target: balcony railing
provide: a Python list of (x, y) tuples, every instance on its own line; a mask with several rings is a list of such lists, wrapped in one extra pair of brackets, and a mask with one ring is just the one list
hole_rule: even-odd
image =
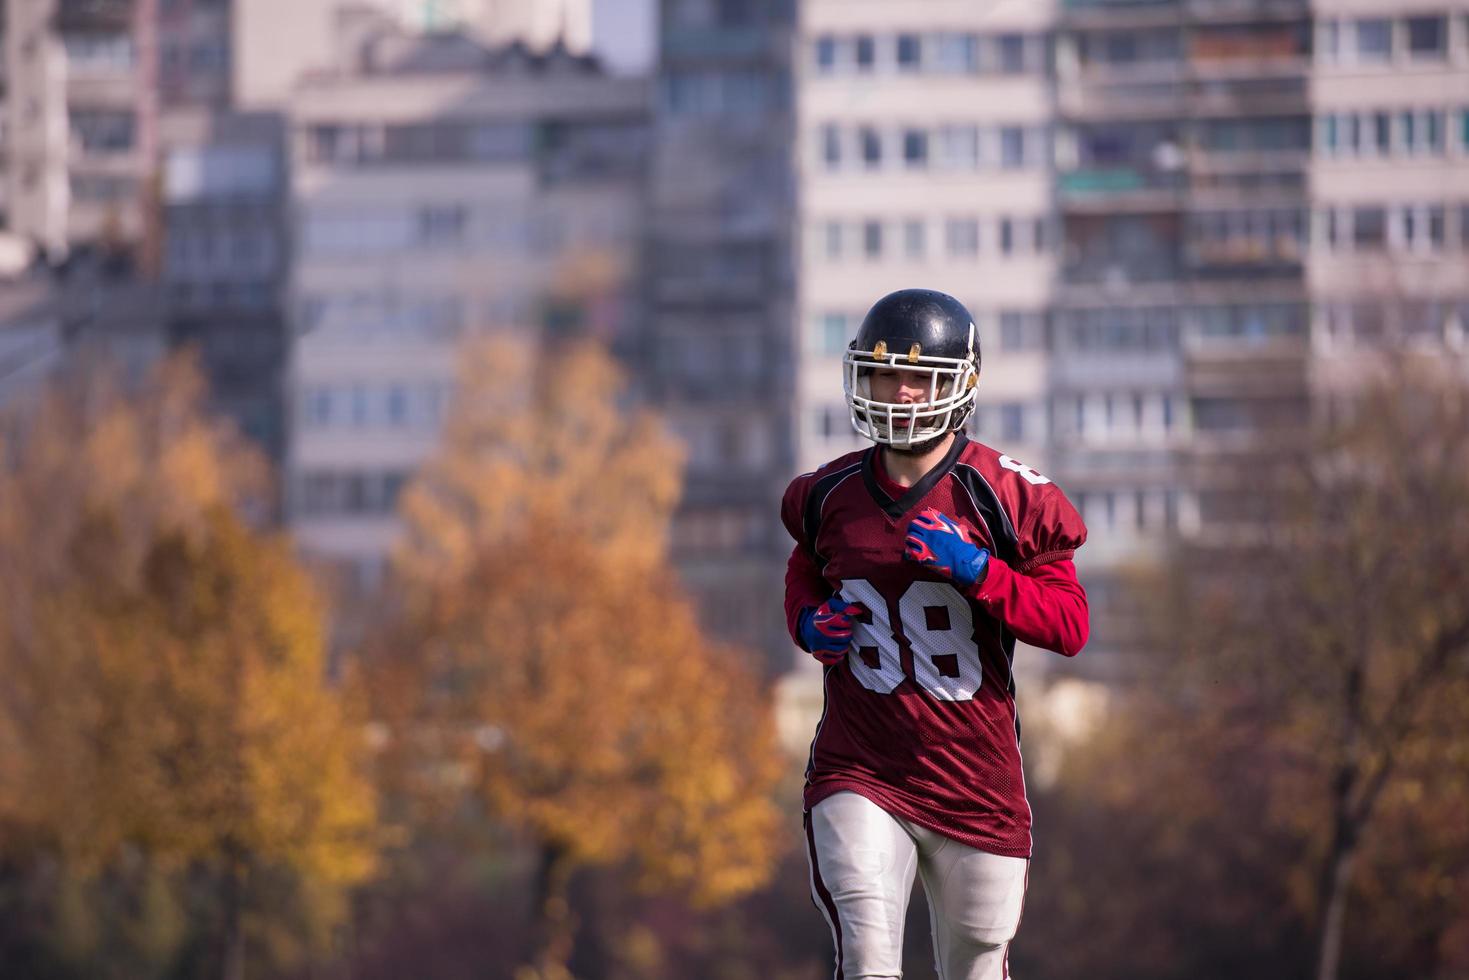
[(61, 32), (97, 30), (124, 30), (130, 27), (134, 14), (134, 0), (60, 0), (55, 15), (56, 26)]

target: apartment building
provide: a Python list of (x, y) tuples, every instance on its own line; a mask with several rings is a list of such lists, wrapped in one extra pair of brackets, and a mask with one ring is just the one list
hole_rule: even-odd
[(1311, 164), (1313, 245), (1305, 271), (1313, 308), (1313, 389), (1327, 399), (1353, 386), (1366, 364), (1386, 346), (1408, 345), (1448, 356), (1465, 356), (1464, 332), (1469, 323), (1469, 5), (1460, 0), (1389, 5), (1341, 0), (1317, 0), (1311, 86), (1313, 121)]
[(157, 0), (35, 0), (5, 5), (3, 25), (3, 125), (0, 130), (4, 164), (3, 228), (36, 243), (57, 261), (77, 244), (102, 243), (115, 251), (132, 253), (145, 265), (157, 239), (146, 202), (146, 189), (156, 149), (157, 93), (156, 76)]
[(778, 615), (788, 544), (774, 507), (794, 468), (792, 431), (794, 276), (792, 257), (795, 185), (790, 154), (793, 120), (790, 54), (794, 28), (792, 7), (776, 0), (714, 6), (701, 0), (663, 0), (652, 168), (649, 181), (647, 262), (642, 336), (627, 360), (652, 404), (663, 411), (688, 448), (684, 495), (672, 529), (672, 551), (684, 581), (700, 600), (702, 622), (719, 637), (761, 652), (772, 671), (789, 667), (789, 639)]
[(867, 0), (809, 0), (801, 4), (795, 71), (801, 244), (795, 324), (800, 365), (796, 385), (797, 468), (807, 470), (858, 445), (841, 392), (840, 357), (869, 305), (890, 290), (918, 286), (943, 290), (962, 299), (975, 315), (985, 353), (974, 430), (1034, 466), (1046, 466), (1046, 316), (1059, 245), (1051, 188), (1052, 93), (1048, 68), (1048, 31), (1055, 12), (1050, 2), (984, 5), (947, 0), (900, 5)]
[(157, 79), (159, 100), (164, 110), (179, 106), (206, 106), (224, 109), (230, 101), (230, 50), (232, 2), (228, 0), (156, 0), (158, 6)]
[[(1065, 248), (1053, 305), (1050, 398), (1055, 472), (1081, 510), (1093, 535), (1079, 566), (1098, 613), (1093, 652), (1120, 654), (1132, 644), (1122, 575), (1174, 535), (1226, 539), (1248, 520), (1250, 460), (1261, 434), (1300, 425), (1308, 416), (1309, 299), (1304, 276), (1309, 247), (1310, 11), (1304, 0), (1109, 3), (1104, 0), (1073, 0), (1063, 6), (1057, 24), (1057, 199)], [(1124, 669), (1125, 657), (1093, 656), (1099, 672)]]
[[(287, 474), (290, 523), (305, 552), (349, 566), (365, 582), (377, 573), (395, 535), (394, 502), (411, 471), (435, 446), (454, 378), (456, 346), (466, 334), (493, 330), (530, 341), (551, 320), (614, 339), (626, 328), (641, 237), (648, 134), (647, 82), (607, 77), (592, 59), (555, 48), (540, 56), (519, 45), (490, 49), (462, 34), (417, 35), (369, 15), (343, 33), (336, 66), (305, 77), (290, 99), (291, 205), (298, 230), (290, 289), (293, 342), (288, 373), (290, 411)], [(602, 259), (603, 286), (577, 310), (550, 302), (554, 286), (588, 257)]]
[(171, 346), (194, 348), (210, 387), (212, 407), (226, 415), (277, 463), (283, 458), (285, 439), (282, 383), (286, 351), (285, 292), (289, 260), (288, 189), (284, 120), (276, 113), (238, 114), (207, 108), (176, 108), (164, 114), (160, 128), (161, 159), (160, 202), (165, 232), (159, 281), (168, 307), (167, 332)]
[[(493, 48), (519, 42), (540, 54), (558, 44), (578, 54), (587, 52), (592, 35), (592, 0), (235, 0), (230, 16), (231, 50), (228, 66), (234, 107), (250, 111), (283, 107), (303, 73), (331, 65), (339, 52), (340, 33), (365, 12), (388, 18), (410, 34), (462, 32)], [(210, 4), (229, 0), (171, 0), (176, 3)], [(618, 3), (624, 0), (601, 0), (605, 3)]]

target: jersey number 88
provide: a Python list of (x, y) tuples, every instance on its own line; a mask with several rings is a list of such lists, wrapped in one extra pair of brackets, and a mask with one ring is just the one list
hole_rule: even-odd
[[(871, 622), (855, 622), (848, 663), (853, 674), (864, 687), (879, 694), (889, 694), (906, 678), (901, 661), (900, 641), (905, 639), (912, 651), (914, 680), (933, 697), (947, 701), (971, 700), (982, 684), (982, 667), (974, 637), (973, 608), (949, 582), (915, 581), (906, 589), (898, 603), (899, 623), (891, 623), (887, 599), (866, 579), (843, 580), (839, 594), (848, 601), (862, 603), (871, 613)], [(875, 667), (860, 652), (862, 647), (877, 648)]]

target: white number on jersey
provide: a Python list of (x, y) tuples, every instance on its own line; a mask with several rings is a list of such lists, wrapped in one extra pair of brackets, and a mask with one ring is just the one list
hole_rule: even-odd
[[(913, 653), (915, 679), (922, 688), (940, 700), (959, 701), (972, 699), (983, 683), (979, 650), (973, 639), (974, 626), (971, 606), (949, 582), (917, 581), (911, 584), (899, 601), (899, 624), (891, 624), (886, 600), (870, 582), (862, 579), (843, 580), (840, 594), (846, 601), (862, 603), (871, 613), (871, 623), (854, 622), (852, 648), (846, 661), (860, 684), (878, 694), (890, 694), (905, 678), (901, 664), (899, 637), (906, 639)], [(870, 666), (858, 652), (863, 646), (877, 649), (877, 666)]]
[(1032, 485), (1040, 485), (1050, 483), (1050, 479), (1032, 468), (1006, 455), (1000, 455), (998, 461), (1001, 467), (1015, 472)]

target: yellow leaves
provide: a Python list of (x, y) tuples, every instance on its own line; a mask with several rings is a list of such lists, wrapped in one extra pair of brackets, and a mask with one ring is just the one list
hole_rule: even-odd
[(415, 585), (455, 581), (478, 555), (512, 539), (526, 526), (567, 522), (597, 542), (597, 551), (630, 573), (657, 565), (663, 555), (668, 520), (680, 491), (681, 453), (677, 443), (649, 416), (619, 409), (624, 384), (607, 355), (588, 345), (540, 352), (491, 340), (470, 345), (464, 352), (456, 403), (446, 429), (444, 450), (405, 493), (402, 507), (409, 532), (396, 558), (406, 581)]
[[(9, 463), (0, 470), (0, 674), (6, 681), (0, 717), (0, 856), (21, 861), (49, 854), (83, 877), (112, 872), (127, 855), (138, 853), (173, 874), (191, 868), (267, 867), (290, 875), (340, 914), (341, 902), (323, 897), (370, 876), (377, 856), (375, 798), (364, 773), (364, 725), (348, 715), (325, 675), (323, 605), (283, 538), (254, 533), (238, 517), (237, 506), (259, 504), (265, 465), (229, 431), (202, 414), (200, 381), (187, 364), (170, 361), (134, 394), (107, 373), (49, 393), (23, 432), (12, 429)], [(169, 942), (167, 932), (143, 944)]]
[[(712, 648), (665, 567), (668, 522), (680, 493), (681, 452), (656, 419), (622, 407), (622, 381), (608, 356), (589, 345), (535, 352), (486, 342), (468, 351), (443, 451), (403, 496), (406, 535), (394, 559), (394, 592), (408, 600), (396, 643), (424, 672), (416, 721), (398, 721), (401, 738), (410, 726), (456, 732), (457, 753), (490, 811), (579, 862), (635, 861), (649, 887), (684, 889), (702, 903), (726, 900), (763, 884), (774, 864), (777, 816), (770, 797), (781, 770), (765, 693), (731, 651)], [(402, 676), (403, 659), (389, 657), (378, 670)]]

